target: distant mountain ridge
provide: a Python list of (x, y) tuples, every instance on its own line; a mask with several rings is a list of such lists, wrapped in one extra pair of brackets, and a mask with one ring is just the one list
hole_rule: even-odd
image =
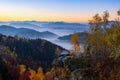
[[(69, 35), (63, 36), (58, 38), (59, 40), (63, 40), (71, 42), (70, 41), (73, 34), (71, 34)], [(84, 43), (85, 39), (85, 35), (84, 32), (78, 32), (79, 38), (81, 43)]]
[(81, 26), (85, 26), (82, 28), (87, 28), (89, 26), (87, 24), (73, 23), (59, 22), (51, 22), (49, 23), (41, 25), (44, 27), (49, 27), (53, 29), (69, 29), (67, 30), (72, 29), (79, 29), (83, 27)]
[(37, 28), (41, 26), (39, 26), (31, 23), (25, 22), (10, 22), (9, 25), (12, 26), (18, 27), (21, 28), (21, 27), (28, 28)]
[(52, 38), (57, 37), (59, 36), (55, 34), (48, 31), (40, 32), (30, 29), (24, 28), (15, 28), (11, 26), (3, 25), (1, 26), (0, 27), (0, 33), (8, 36), (16, 36), (24, 38), (36, 39), (39, 38)]
[(57, 29), (55, 28), (59, 29), (63, 29), (62, 28), (67, 29), (71, 28), (69, 29), (74, 28), (72, 29), (76, 28), (80, 28), (80, 26), (85, 26), (86, 27), (89, 25), (86, 23), (75, 23), (61, 22), (47, 22), (33, 21), (13, 21), (9, 22), (0, 22), (0, 24), (4, 25), (5, 24), (6, 25), (7, 23), (7, 25), (16, 27), (21, 28), (28, 28), (32, 29), (44, 27), (42, 28), (52, 28)]
[(88, 31), (89, 29), (88, 23), (74, 23), (70, 22), (72, 23), (66, 22), (61, 22), (63, 21), (59, 22), (61, 21), (54, 22), (42, 21), (11, 21), (9, 22), (0, 22), (0, 25), (4, 25), (13, 26), (16, 28), (26, 28), (35, 30), (40, 32), (47, 31), (54, 33), (60, 36), (62, 36), (74, 33), (75, 32), (79, 32)]

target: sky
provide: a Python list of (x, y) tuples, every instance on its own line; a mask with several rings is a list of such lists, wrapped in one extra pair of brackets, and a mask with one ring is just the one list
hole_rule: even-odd
[(0, 0), (0, 21), (25, 21), (29, 20), (29, 21), (33, 20), (40, 21), (57, 21), (74, 22), (89, 22), (87, 21), (93, 18), (91, 17), (97, 13), (98, 13), (102, 15), (103, 11), (108, 10), (110, 14), (110, 20), (114, 20), (117, 16), (117, 15), (116, 11), (120, 9), (120, 0)]

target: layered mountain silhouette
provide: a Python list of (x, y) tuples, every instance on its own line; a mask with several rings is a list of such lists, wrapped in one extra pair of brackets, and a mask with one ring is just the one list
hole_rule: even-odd
[(39, 38), (54, 38), (59, 36), (53, 33), (48, 31), (40, 32), (39, 32), (35, 30), (24, 28), (15, 28), (11, 26), (3, 25), (1, 26), (0, 27), (0, 33), (8, 36), (16, 36), (24, 38), (36, 39)]

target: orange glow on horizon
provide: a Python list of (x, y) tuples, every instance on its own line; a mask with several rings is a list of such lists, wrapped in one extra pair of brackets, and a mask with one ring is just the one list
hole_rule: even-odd
[[(34, 16), (36, 17), (30, 16), (1, 16), (0, 14), (0, 22), (4, 22), (15, 21), (33, 21), (31, 20), (38, 21), (44, 21), (53, 22), (51, 21), (55, 22), (59, 21), (70, 22), (87, 22), (93, 18), (91, 17), (73, 17), (75, 16), (69, 17), (60, 17), (46, 16)], [(113, 16), (108, 19), (110, 20), (116, 20), (114, 19), (118, 16), (111, 15)]]
[[(84, 12), (75, 13), (74, 11), (73, 13), (58, 11), (54, 11), (54, 12), (47, 10), (49, 11), (42, 10), (38, 10), (40, 11), (30, 8), (32, 9), (28, 10), (22, 8), (18, 8), (6, 6), (0, 5), (0, 21), (6, 21), (4, 22), (11, 21), (29, 21), (33, 20), (38, 21), (51, 21), (49, 22), (54, 21), (54, 22), (58, 21), (71, 22), (87, 22), (92, 19), (92, 16), (95, 15), (93, 12), (87, 13), (86, 11)], [(114, 20), (116, 18), (115, 13), (111, 15), (109, 16), (111, 16), (110, 19), (110, 20)]]

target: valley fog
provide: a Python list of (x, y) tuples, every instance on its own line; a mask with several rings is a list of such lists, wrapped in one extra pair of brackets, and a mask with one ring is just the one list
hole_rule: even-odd
[[(0, 25), (6, 25), (14, 27), (17, 29), (23, 28), (28, 29), (34, 30), (39, 32), (43, 32), (44, 33), (46, 31), (56, 35), (58, 35), (54, 37), (47, 35), (50, 33), (46, 34), (43, 35), (48, 36), (50, 37), (41, 37), (44, 39), (60, 46), (68, 50), (71, 50), (72, 49), (72, 45), (70, 44), (70, 40), (66, 39), (67, 40), (62, 40), (58, 38), (61, 37), (68, 36), (76, 32), (80, 32), (89, 31), (89, 29), (88, 24), (84, 23), (73, 23), (57, 22), (44, 22), (28, 21), (25, 21), (21, 22), (1, 22)], [(29, 38), (35, 39), (35, 38), (39, 38), (40, 37), (36, 37), (32, 38), (31, 36), (33, 35), (31, 34), (30, 33), (32, 32), (26, 33), (28, 36), (29, 34), (31, 35), (30, 36), (26, 38), (28, 38), (31, 37)], [(81, 47), (81, 51), (83, 51), (83, 44), (81, 44), (80, 49)], [(20, 34), (22, 34), (21, 32)]]

